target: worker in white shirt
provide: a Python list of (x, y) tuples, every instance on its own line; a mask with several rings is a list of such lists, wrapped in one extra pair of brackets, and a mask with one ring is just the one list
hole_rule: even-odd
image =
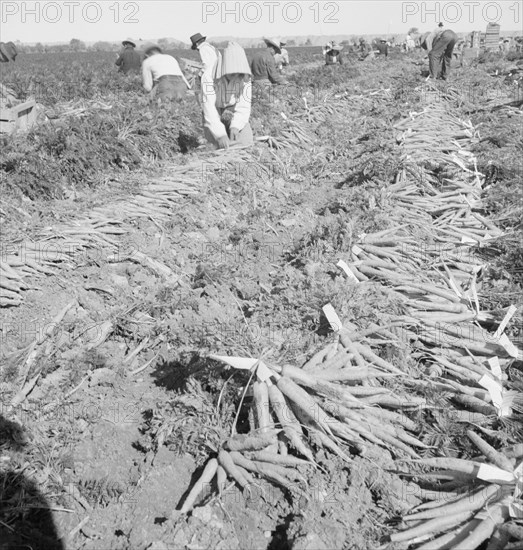
[(221, 76), (214, 82), (214, 86), (208, 86), (203, 92), (204, 133), (207, 140), (219, 149), (225, 149), (232, 145), (250, 146), (254, 143), (251, 125), (249, 121), (251, 112), (252, 93), (251, 70), (244, 50), (238, 43), (229, 42), (223, 53)]
[(175, 99), (178, 100), (185, 98), (187, 89), (191, 87), (182, 72), (178, 63), (174, 57), (163, 53), (160, 47), (156, 45), (150, 45), (145, 48), (145, 59), (142, 64), (142, 77), (144, 90), (151, 93), (151, 98), (154, 97), (162, 102)]
[(212, 45), (206, 41), (206, 38), (199, 33), (197, 33), (189, 38), (192, 44), (191, 49), (198, 50), (202, 62), (204, 66), (203, 71), (208, 73), (214, 80), (220, 77), (219, 70), (220, 72), (222, 62), (221, 53)]

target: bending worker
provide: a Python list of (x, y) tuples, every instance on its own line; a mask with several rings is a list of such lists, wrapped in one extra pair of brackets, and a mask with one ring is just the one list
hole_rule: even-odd
[(204, 120), (204, 132), (206, 139), (220, 149), (225, 149), (232, 145), (237, 144), (245, 146), (252, 145), (254, 140), (251, 126), (249, 121), (251, 112), (252, 91), (251, 72), (245, 52), (239, 44), (234, 42), (229, 42), (223, 53), (220, 77), (213, 83), (202, 80), (202, 101)]
[(430, 78), (446, 80), (450, 70), (453, 53), (454, 48), (458, 40), (456, 33), (449, 29), (444, 30), (441, 22), (439, 27), (434, 31), (426, 36), (420, 46), (428, 51), (430, 75)]
[(264, 38), (267, 48), (265, 49), (257, 49), (253, 55), (250, 62), (250, 71), (255, 82), (260, 85), (267, 84), (282, 84), (283, 82), (281, 75), (277, 71), (275, 60), (274, 58), (275, 54), (281, 54), (281, 49), (278, 41), (272, 39)]
[(145, 48), (145, 59), (142, 65), (142, 71), (143, 87), (146, 92), (151, 92), (151, 97), (155, 96), (158, 99), (162, 101), (175, 99), (180, 100), (186, 96), (186, 90), (191, 87), (184, 76), (176, 59), (170, 55), (164, 54), (159, 46), (155, 45), (151, 45)]

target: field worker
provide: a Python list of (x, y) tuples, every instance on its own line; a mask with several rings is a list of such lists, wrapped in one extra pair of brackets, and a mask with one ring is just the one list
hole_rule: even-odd
[(136, 44), (132, 40), (128, 39), (122, 42), (123, 49), (120, 53), (115, 63), (119, 68), (118, 72), (125, 74), (132, 73), (137, 73), (141, 70), (142, 59), (141, 55), (135, 50)]
[(285, 67), (289, 65), (290, 65), (289, 54), (287, 49), (285, 48), (286, 42), (285, 40), (280, 40), (280, 43), (281, 55), (283, 59), (283, 66)]
[(428, 51), (430, 75), (430, 78), (446, 80), (450, 69), (454, 47), (458, 40), (457, 36), (451, 29), (441, 30), (442, 25), (440, 22), (439, 30), (434, 31), (427, 36), (420, 46)]
[(330, 45), (326, 46), (325, 51), (325, 64), (328, 65), (343, 64), (343, 58), (341, 52), (343, 50), (343, 46), (340, 45), (333, 41)]
[(175, 99), (180, 100), (186, 96), (186, 91), (190, 86), (183, 74), (178, 63), (174, 57), (163, 53), (160, 47), (156, 45), (150, 45), (145, 48), (145, 59), (142, 65), (142, 77), (144, 90), (151, 93), (151, 98), (154, 97), (162, 102)]
[(221, 70), (222, 59), (219, 50), (205, 40), (207, 39), (199, 33), (194, 34), (190, 38), (192, 44), (191, 49), (199, 52), (201, 61), (204, 66), (203, 72), (209, 72), (212, 78), (215, 79), (219, 77), (218, 71)]
[(204, 121), (204, 133), (207, 140), (219, 149), (225, 149), (234, 144), (245, 146), (252, 145), (254, 141), (250, 121), (252, 95), (251, 72), (245, 52), (237, 42), (229, 42), (223, 53), (221, 76), (214, 85), (204, 91), (203, 109)]
[(377, 45), (376, 48), (378, 52), (378, 55), (388, 57), (389, 50), (387, 41), (385, 39), (381, 39)]
[(283, 84), (282, 78), (278, 72), (275, 63), (274, 56), (276, 53), (281, 54), (281, 49), (278, 42), (272, 39), (263, 38), (263, 39), (267, 46), (266, 49), (260, 48), (254, 53), (250, 61), (250, 69), (254, 82), (259, 85), (275, 84), (276, 85)]
[(415, 42), (413, 38), (409, 33), (406, 38), (406, 51), (409, 52), (414, 50), (415, 48)]

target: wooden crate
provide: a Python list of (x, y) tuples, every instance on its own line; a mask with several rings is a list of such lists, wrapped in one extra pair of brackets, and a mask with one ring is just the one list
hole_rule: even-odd
[(30, 100), (10, 108), (0, 108), (0, 133), (11, 133), (16, 130), (24, 131), (29, 129), (34, 123), (36, 119), (36, 104), (35, 100)]
[(498, 50), (499, 48), (500, 25), (495, 23), (488, 23), (485, 36), (485, 48), (487, 51), (492, 50)]

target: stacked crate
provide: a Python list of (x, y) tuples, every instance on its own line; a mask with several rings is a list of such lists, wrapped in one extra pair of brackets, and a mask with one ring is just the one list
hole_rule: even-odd
[(499, 50), (500, 25), (496, 23), (489, 23), (487, 26), (485, 38), (485, 51), (494, 50)]

